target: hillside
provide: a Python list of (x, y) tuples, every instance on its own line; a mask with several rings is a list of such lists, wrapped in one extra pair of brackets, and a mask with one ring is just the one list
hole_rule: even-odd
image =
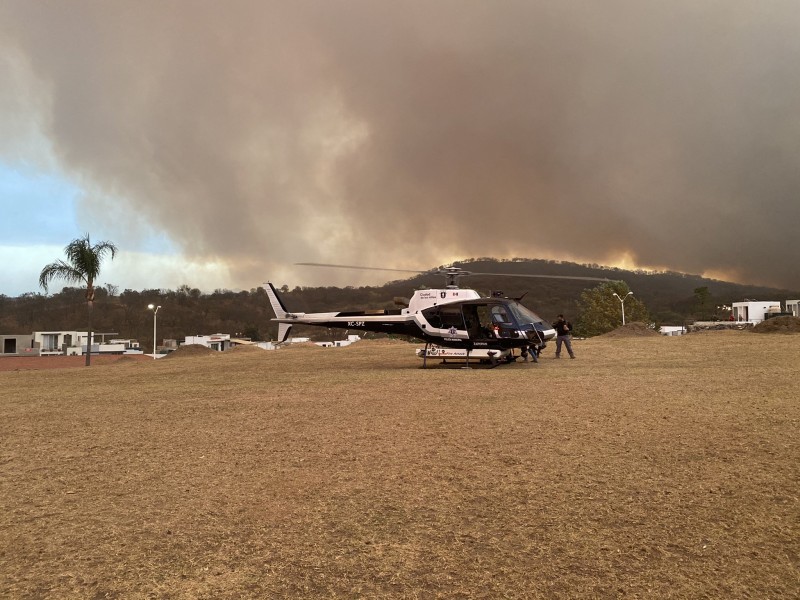
[[(158, 340), (219, 332), (268, 339), (276, 334), (276, 327), (269, 320), (274, 316), (262, 288), (236, 292), (220, 289), (208, 295), (184, 285), (175, 290), (127, 290), (116, 296), (109, 296), (104, 289), (98, 289), (93, 318), (96, 332), (118, 333), (119, 337), (138, 339), (145, 348), (152, 345), (152, 312), (145, 307), (151, 303), (163, 306), (158, 316)], [(599, 266), (533, 259), (500, 260), (481, 258), (455, 264), (472, 272), (531, 275), (539, 274), (598, 277), (625, 281), (659, 323), (678, 324), (699, 316), (694, 289), (707, 286), (709, 294), (703, 316), (713, 316), (714, 307), (748, 298), (764, 300), (786, 300), (800, 297), (800, 292), (725, 282), (674, 272), (637, 272)], [(27, 294), (14, 299), (0, 295), (0, 333), (15, 334), (46, 330), (86, 330), (87, 315), (82, 289), (66, 288), (54, 295)], [(290, 310), (309, 312), (369, 308), (391, 308), (395, 297), (409, 297), (416, 288), (443, 286), (445, 281), (441, 275), (422, 274), (408, 279), (392, 281), (382, 286), (358, 287), (297, 287), (281, 295)], [(562, 312), (576, 319), (581, 291), (595, 286), (591, 281), (476, 275), (462, 280), (461, 285), (487, 294), (496, 289), (511, 297), (524, 296), (523, 303), (548, 320)], [(296, 335), (311, 335), (318, 339), (337, 338), (342, 332), (329, 333), (315, 328), (297, 328)]]
[[(559, 313), (577, 316), (581, 291), (596, 286), (593, 282), (578, 280), (546, 279), (507, 276), (511, 274), (594, 277), (625, 281), (659, 323), (678, 324), (694, 317), (697, 309), (694, 289), (707, 287), (710, 295), (706, 301), (708, 317), (713, 316), (714, 307), (746, 299), (783, 300), (800, 297), (800, 292), (720, 281), (676, 272), (655, 272), (635, 271), (592, 265), (534, 259), (519, 259), (504, 261), (488, 258), (480, 258), (453, 264), (471, 272), (504, 274), (502, 277), (474, 276), (462, 279), (461, 284), (487, 295), (493, 290), (501, 290), (506, 296), (519, 297), (524, 294), (523, 303), (547, 319), (552, 319)], [(444, 280), (442, 275), (423, 274), (408, 279), (390, 282), (381, 287), (367, 288), (296, 288), (286, 296), (286, 303), (291, 309), (305, 312), (339, 309), (392, 307), (394, 297), (408, 297), (418, 288), (443, 286)]]

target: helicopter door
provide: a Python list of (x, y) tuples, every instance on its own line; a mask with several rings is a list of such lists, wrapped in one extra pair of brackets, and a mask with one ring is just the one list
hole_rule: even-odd
[(513, 318), (510, 314), (507, 306), (500, 304), (491, 306), (491, 317), (492, 323), (495, 329), (499, 334), (499, 337), (512, 337), (512, 332), (516, 330), (516, 325)]
[(456, 336), (455, 331), (463, 331), (467, 329), (465, 323), (464, 317), (460, 306), (443, 306), (441, 307), (434, 307), (423, 311), (423, 315), (433, 328), (446, 331), (441, 332), (443, 333)]
[(482, 321), (479, 314), (479, 305), (465, 305), (463, 308), (463, 315), (469, 339), (482, 338), (486, 337), (481, 326)]
[(479, 323), (479, 330), (476, 336), (483, 339), (495, 339), (497, 336), (493, 325), (490, 306), (486, 304), (474, 305), (475, 312), (476, 311)]

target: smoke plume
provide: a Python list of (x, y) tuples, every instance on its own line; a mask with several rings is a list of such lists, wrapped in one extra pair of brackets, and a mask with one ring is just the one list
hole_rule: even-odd
[(321, 276), (290, 267), (301, 260), (424, 269), (457, 258), (527, 256), (677, 270), (800, 290), (800, 263), (793, 248), (800, 216), (800, 15), (794, 2), (612, 0), (600, 3), (537, 0), (376, 2), (365, 0), (236, 1), (36, 2), (9, 0), (0, 5), (0, 42), (5, 70), (17, 75), (0, 95), (2, 130), (18, 137), (2, 141), (0, 152), (30, 142), (13, 123), (34, 122), (61, 167), (89, 190), (81, 208), (119, 243), (137, 220), (164, 232), (191, 261), (222, 261), (242, 288), (253, 287), (275, 272), (291, 285)]

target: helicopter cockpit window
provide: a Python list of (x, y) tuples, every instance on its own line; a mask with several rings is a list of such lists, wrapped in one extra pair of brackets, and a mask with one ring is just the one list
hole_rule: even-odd
[(446, 329), (455, 328), (463, 331), (466, 327), (460, 306), (450, 307), (445, 306), (443, 307), (433, 307), (422, 311), (425, 318), (433, 328)]
[(492, 319), (493, 323), (500, 324), (511, 324), (512, 322), (505, 307), (500, 305), (497, 305), (492, 307), (491, 311), (492, 315)]

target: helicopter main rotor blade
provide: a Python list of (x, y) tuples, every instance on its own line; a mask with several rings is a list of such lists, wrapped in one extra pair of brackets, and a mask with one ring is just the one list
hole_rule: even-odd
[(331, 268), (340, 268), (362, 270), (389, 271), (393, 272), (416, 273), (429, 273), (429, 271), (389, 268), (373, 267), (346, 265), (333, 264), (317, 263), (304, 262), (302, 263), (295, 263), (295, 265), (302, 266), (322, 267)]
[(582, 276), (509, 273), (498, 273), (466, 271), (457, 267), (440, 267), (429, 270), (417, 270), (360, 266), (320, 263), (302, 262), (294, 265), (303, 266), (365, 270), (382, 271), (419, 274), (440, 274), (458, 277), (465, 276), (493, 276), (508, 277), (541, 278), (572, 280), (595, 281), (607, 282), (611, 280), (606, 278)]
[(611, 280), (604, 278), (585, 276), (552, 275), (540, 274), (526, 274), (504, 273), (472, 272), (468, 274), (475, 276), (490, 276), (513, 277), (536, 278), (564, 279), (571, 280), (601, 281), (606, 282)]

